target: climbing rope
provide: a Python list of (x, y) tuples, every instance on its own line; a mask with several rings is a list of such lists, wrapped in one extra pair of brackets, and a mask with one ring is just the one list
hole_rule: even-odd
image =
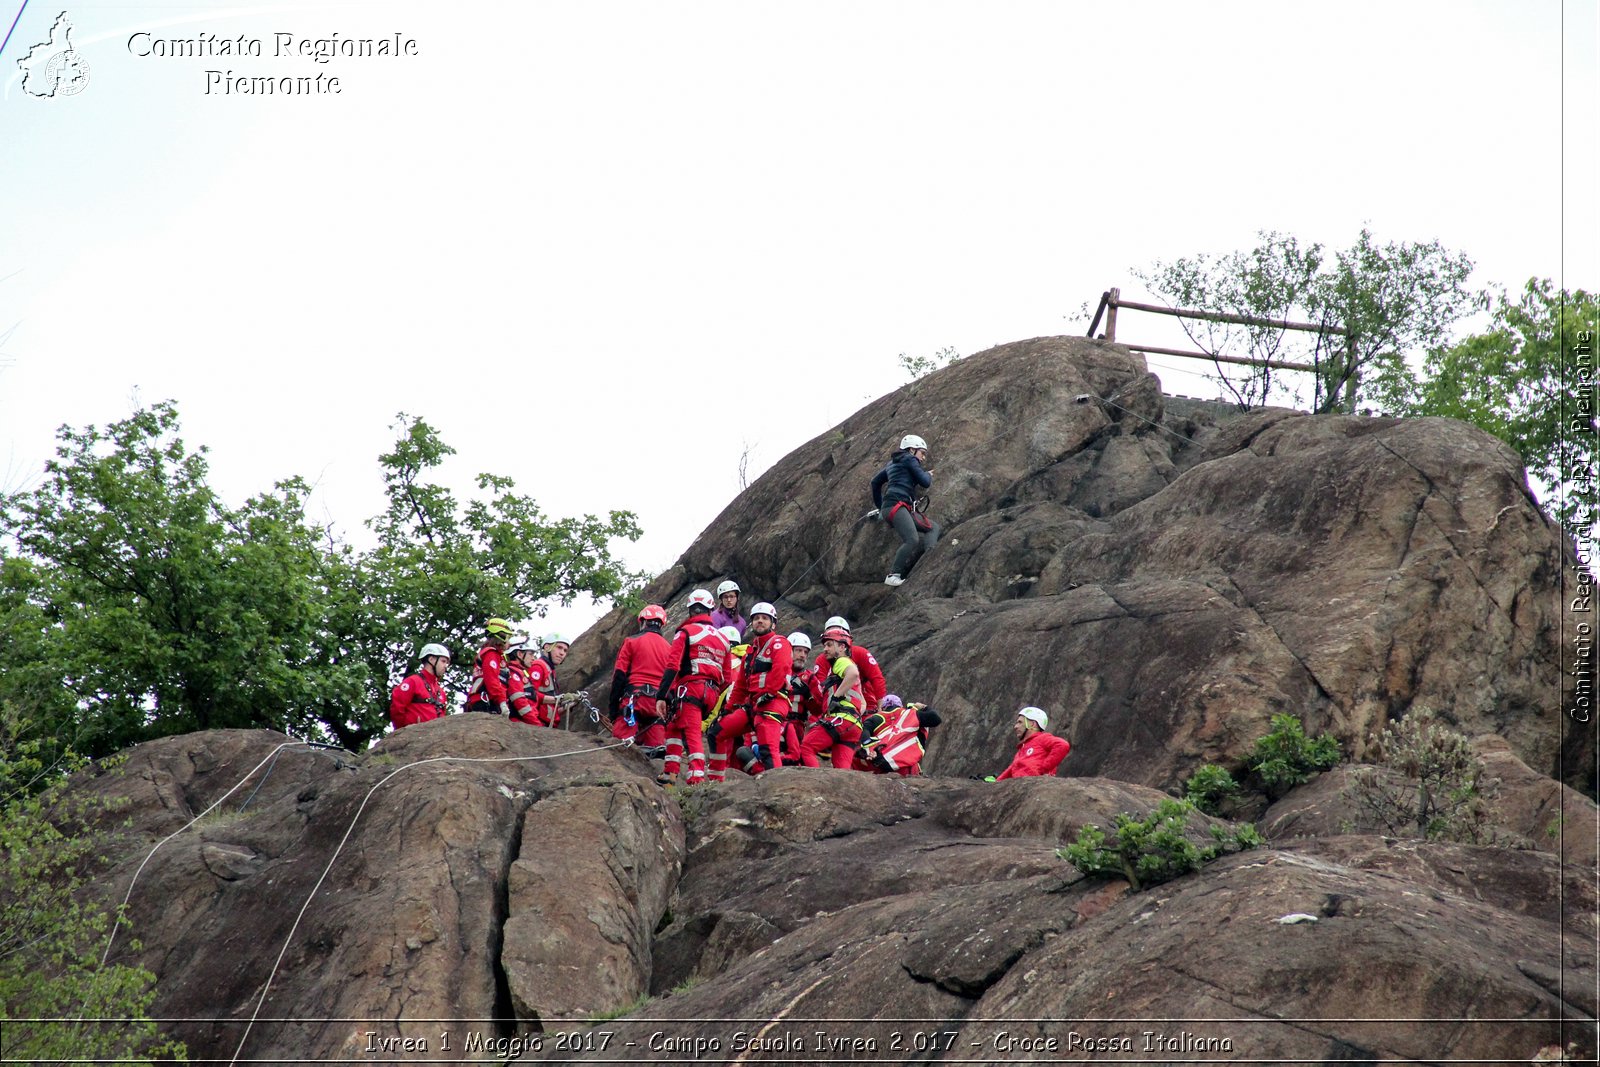
[[(263, 766), (276, 759), (277, 755), (285, 748), (298, 746), (345, 751), (337, 746), (295, 739), (281, 744), (276, 747), (231, 788), (203, 811), (196, 815), (184, 825), (153, 846), (134, 873), (118, 910), (125, 908), (142, 873), (156, 852), (214, 810), (242, 787)], [(116, 937), (118, 924), (113, 922), (100, 963), (104, 968)]]
[(611, 744), (537, 756), (495, 757), (468, 757), (446, 756), (423, 759), (397, 768), (374, 785), (363, 798), (339, 843), (306, 899), (295, 919), (263, 987), (254, 1010), (229, 1065), (237, 1063), (249, 1034), (260, 1013), (282, 961), (292, 943), (305, 914), (348, 840), (367, 804), (377, 790), (403, 772), (432, 763), (457, 763), (480, 764), (533, 762), (633, 746), (632, 738)]

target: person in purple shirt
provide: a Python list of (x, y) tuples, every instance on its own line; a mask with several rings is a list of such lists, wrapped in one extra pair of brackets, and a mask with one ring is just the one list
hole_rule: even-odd
[(725, 580), (717, 588), (718, 605), (711, 615), (712, 624), (717, 627), (731, 626), (738, 630), (742, 638), (746, 627), (746, 619), (738, 613), (738, 603), (741, 590), (738, 584), (731, 580)]

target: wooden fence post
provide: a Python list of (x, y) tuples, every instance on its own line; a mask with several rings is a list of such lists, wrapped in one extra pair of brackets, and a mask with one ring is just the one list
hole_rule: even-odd
[(1106, 328), (1105, 339), (1109, 341), (1115, 341), (1117, 313), (1120, 299), (1120, 288), (1110, 288), (1109, 293), (1108, 307), (1106, 317)]

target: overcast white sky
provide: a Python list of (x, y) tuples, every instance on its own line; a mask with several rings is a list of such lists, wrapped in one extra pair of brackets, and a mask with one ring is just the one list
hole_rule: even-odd
[[(1600, 89), (1596, 0), (1343, 0), (1335, 4), (955, 0), (360, 3), (260, 6), (91, 2), (65, 7), (90, 80), (80, 93), (43, 100), (23, 93), (15, 61), (48, 36), (65, 0), (26, 3), (0, 64), (0, 332), (19, 323), (0, 350), (0, 486), (36, 480), (60, 424), (104, 423), (160, 398), (178, 400), (188, 442), (210, 446), (214, 483), (234, 502), (293, 473), (317, 482), (316, 508), (354, 538), (382, 500), (376, 460), (399, 410), (426, 416), (459, 451), (446, 476), (464, 490), (478, 470), (510, 474), (553, 515), (633, 508), (647, 533), (625, 556), (651, 572), (668, 567), (738, 490), (738, 455), (749, 446), (753, 474), (906, 379), (895, 358), (1086, 329), (1075, 310), (1112, 284), (1139, 295), (1128, 269), (1162, 258), (1247, 247), (1262, 228), (1344, 247), (1368, 224), (1380, 240), (1440, 240), (1477, 261), (1476, 282), (1516, 286), (1533, 274), (1591, 290), (1600, 285)], [(702, 511), (686, 510), (661, 458), (695, 416), (727, 458)], [(273, 53), (276, 35), (415, 38), (416, 56), (316, 61)], [(337, 75), (339, 95), (206, 95), (208, 68), (249, 76)], [(164, 58), (131, 54), (130, 36), (260, 38), (262, 57)], [(1216, 394), (1173, 358), (1151, 357), (1171, 392)], [(547, 623), (576, 631), (599, 613), (578, 610)], [(0, 0), (0, 32), (24, 5)]]

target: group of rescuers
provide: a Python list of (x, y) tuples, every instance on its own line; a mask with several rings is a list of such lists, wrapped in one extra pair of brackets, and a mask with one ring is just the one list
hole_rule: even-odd
[[(819, 649), (803, 631), (781, 636), (772, 603), (754, 604), (748, 622), (739, 613), (740, 586), (728, 579), (718, 586), (716, 599), (707, 589), (695, 589), (687, 597), (688, 616), (668, 640), (664, 607), (649, 604), (637, 614), (637, 632), (624, 640), (615, 663), (608, 706), (610, 733), (663, 760), (662, 784), (723, 782), (729, 765), (755, 776), (784, 765), (820, 767), (825, 757), (833, 768), (909, 776), (918, 774), (930, 732), (941, 720), (933, 708), (890, 694), (877, 657), (853, 640), (848, 620), (833, 615), (824, 626)], [(503, 619), (489, 619), (463, 710), (500, 714), (527, 725), (553, 727), (582, 694), (557, 692), (556, 672), (571, 648), (560, 635), (548, 635), (540, 642), (519, 634)], [(902, 544), (885, 584), (900, 585), (916, 560), (937, 541), (938, 527), (912, 508), (913, 493), (931, 484), (931, 474), (920, 466), (928, 450), (922, 438), (908, 434), (872, 483), (874, 514), (901, 534)], [(450, 705), (441, 680), (452, 661), (447, 647), (432, 642), (419, 649), (420, 668), (393, 690), (389, 715), (396, 729), (446, 715)], [(1071, 749), (1067, 740), (1049, 734), (1046, 712), (1031, 706), (1020, 708), (1013, 726), (1019, 744), (1011, 764), (993, 780), (1052, 775)]]

